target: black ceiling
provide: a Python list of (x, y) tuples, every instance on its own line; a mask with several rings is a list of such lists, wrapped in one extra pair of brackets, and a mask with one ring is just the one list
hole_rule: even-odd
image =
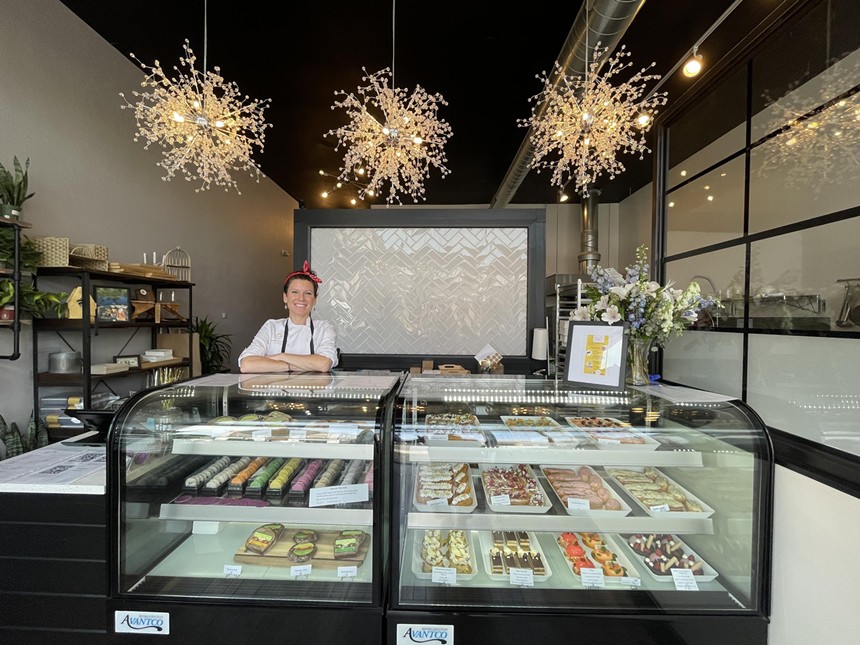
[[(235, 2), (208, 0), (208, 66), (218, 66), (226, 80), (235, 82), (243, 94), (272, 100), (265, 119), (275, 127), (267, 131), (265, 149), (254, 156), (266, 175), (308, 208), (347, 208), (356, 191), (346, 186), (325, 200), (319, 195), (333, 183), (318, 172), (339, 173), (343, 151), (334, 152), (335, 140), (324, 133), (345, 123), (344, 110), (332, 110), (335, 89), (353, 92), (362, 82), (362, 66), (372, 73), (392, 63), (392, 2)], [(553, 66), (582, 2), (532, 0), (503, 9), (500, 4), (457, 0), (397, 0), (394, 57), (397, 86), (413, 89), (417, 83), (431, 93), (441, 93), (448, 103), (438, 114), (452, 126), (453, 134), (446, 147), (450, 175), (443, 180), (435, 169), (426, 183), (426, 204), (490, 204), (527, 132), (516, 120), (530, 116), (529, 98), (542, 89), (535, 75)], [(114, 2), (99, 0), (62, 0), (65, 5), (127, 57), (131, 52), (147, 65), (159, 60), (167, 71), (177, 64), (186, 37), (203, 65), (204, 0), (149, 0)], [(733, 0), (647, 0), (624, 36), (636, 70), (655, 61), (654, 73), (666, 74), (702, 34), (724, 13)], [(628, 171), (614, 180), (602, 182), (602, 202), (619, 201), (651, 180), (652, 157), (648, 154), (643, 161), (629, 155), (624, 161)], [(546, 173), (531, 171), (510, 202), (514, 204), (553, 203), (557, 194)], [(714, 34), (701, 49), (714, 60), (738, 41), (737, 33)], [(670, 103), (686, 89), (678, 72), (665, 83)], [(760, 0), (747, 0), (731, 16), (742, 32), (751, 28), (743, 20), (744, 5), (761, 4)], [(414, 203), (407, 195), (402, 203)]]

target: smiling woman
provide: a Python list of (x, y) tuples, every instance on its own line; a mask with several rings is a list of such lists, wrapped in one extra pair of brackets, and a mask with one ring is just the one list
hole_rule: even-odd
[(244, 373), (259, 373), (305, 371), (327, 371), (337, 365), (336, 328), (331, 322), (313, 319), (311, 315), (317, 299), (318, 288), (322, 281), (312, 269), (306, 259), (301, 270), (289, 274), (285, 280), (283, 297), (284, 307), (289, 313), (286, 319), (268, 319), (239, 358), (240, 371)]

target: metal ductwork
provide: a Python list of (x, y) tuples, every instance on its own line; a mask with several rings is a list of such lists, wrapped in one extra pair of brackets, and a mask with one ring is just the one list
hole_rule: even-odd
[(598, 241), (597, 220), (600, 189), (590, 188), (586, 199), (582, 203), (582, 221), (581, 244), (581, 252), (578, 256), (580, 274), (590, 275), (593, 269), (599, 264), (600, 256), (598, 249)]
[[(611, 54), (615, 49), (639, 10), (644, 4), (645, 0), (584, 0), (557, 60), (565, 75), (585, 74), (586, 60), (590, 60), (595, 45), (599, 42)], [(490, 208), (504, 208), (509, 204), (528, 172), (534, 156), (534, 147), (531, 142), (532, 131), (530, 127), (500, 186), (490, 203)], [(535, 108), (535, 114), (540, 115), (545, 111), (545, 106), (541, 104)], [(560, 83), (561, 79), (560, 75), (556, 75), (556, 84)]]

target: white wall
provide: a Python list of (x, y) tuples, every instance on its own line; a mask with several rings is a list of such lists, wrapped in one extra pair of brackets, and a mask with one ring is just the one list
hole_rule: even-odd
[(845, 645), (857, 643), (860, 630), (860, 587), (857, 583), (860, 567), (852, 554), (856, 552), (856, 538), (860, 533), (860, 500), (786, 469), (777, 467), (775, 483), (774, 539), (771, 622), (768, 633), (769, 645), (815, 645), (822, 644)]
[[(158, 150), (133, 142), (134, 120), (129, 110), (121, 110), (119, 93), (138, 89), (143, 72), (55, 0), (0, 0), (0, 159), (7, 166), (14, 156), (31, 159), (30, 178), (35, 197), (26, 202), (22, 217), (33, 225), (29, 235), (69, 237), (72, 242), (107, 245), (112, 262), (141, 263), (143, 252), (162, 254), (178, 245), (191, 255), (195, 314), (218, 322), (220, 331), (233, 334), (234, 356), (247, 344), (264, 319), (282, 313), (280, 291), (284, 275), (291, 270), (292, 257), (281, 257), (281, 249), (292, 250), (292, 218), (297, 202), (268, 179), (262, 178), (259, 184), (247, 177), (240, 180), (241, 196), (221, 189), (195, 194), (193, 185), (180, 179), (162, 182)], [(22, 337), (24, 354), (17, 362), (0, 361), (0, 412), (7, 421), (25, 422), (32, 408), (32, 365), (29, 328)], [(6, 353), (10, 332), (0, 330), (0, 352)], [(257, 158), (265, 165), (265, 153)]]

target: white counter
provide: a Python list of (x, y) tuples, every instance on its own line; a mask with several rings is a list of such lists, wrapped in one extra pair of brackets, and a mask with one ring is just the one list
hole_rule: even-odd
[[(69, 442), (50, 445), (0, 462), (0, 493), (35, 493), (104, 495), (106, 482), (106, 451), (104, 446), (82, 446)], [(76, 436), (75, 441), (85, 440), (96, 433), (92, 432)]]

